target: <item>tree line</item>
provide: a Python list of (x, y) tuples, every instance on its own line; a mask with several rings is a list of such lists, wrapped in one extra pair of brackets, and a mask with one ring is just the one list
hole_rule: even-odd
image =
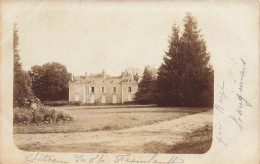
[[(197, 21), (190, 13), (186, 13), (184, 20), (184, 29), (181, 34), (179, 28), (175, 23), (172, 29), (172, 33), (169, 38), (169, 42), (168, 49), (163, 57), (163, 62), (158, 69), (150, 66), (145, 66), (142, 77), (140, 77), (140, 71), (133, 68), (131, 69), (127, 69), (121, 73), (121, 76), (127, 76), (131, 74), (138, 83), (138, 91), (136, 94), (135, 102), (141, 104), (157, 104), (161, 106), (213, 106), (213, 94), (214, 72), (212, 67), (209, 63), (210, 58), (210, 54), (207, 50), (206, 43), (198, 28)], [(15, 23), (13, 34), (14, 69), (14, 106), (24, 106), (39, 99), (42, 101), (47, 101), (68, 100), (68, 84), (71, 77), (71, 73), (68, 73), (66, 67), (59, 63), (54, 62), (45, 64), (41, 66), (38, 65), (32, 66), (28, 72), (22, 69), (22, 65), (20, 59), (18, 47), (19, 43), (18, 30)]]
[(66, 67), (59, 63), (55, 62), (47, 63), (41, 66), (37, 65), (31, 67), (31, 70), (25, 71), (22, 67), (22, 63), (20, 62), (19, 47), (18, 49), (19, 44), (19, 40), (18, 31), (17, 25), (15, 23), (13, 31), (13, 42), (14, 64), (14, 70), (13, 93), (13, 105), (16, 107), (22, 107), (30, 105), (33, 102), (45, 101), (68, 100), (68, 83), (71, 77), (71, 73), (68, 73)]
[(163, 62), (157, 71), (147, 66), (144, 70), (142, 79), (139, 85), (138, 91), (136, 95), (136, 101), (140, 103), (154, 103), (163, 106), (213, 106), (213, 94), (214, 72), (212, 67), (209, 63), (210, 58), (210, 54), (207, 50), (206, 43), (203, 38), (198, 27), (196, 18), (191, 15), (191, 13), (186, 13), (184, 20), (184, 30), (180, 36), (180, 29), (175, 23), (172, 29), (172, 33), (169, 39), (169, 46), (163, 58)]

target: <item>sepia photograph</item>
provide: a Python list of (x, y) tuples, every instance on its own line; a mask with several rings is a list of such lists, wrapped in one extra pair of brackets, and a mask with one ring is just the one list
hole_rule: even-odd
[(13, 135), (14, 143), (20, 150), (36, 152), (69, 152), (92, 153), (148, 153), (171, 154), (204, 154), (210, 149), (212, 142), (213, 125), (214, 69), (211, 59), (211, 54), (215, 52), (208, 48), (208, 41), (212, 42), (213, 38), (207, 35), (210, 31), (205, 25), (205, 20), (208, 16), (198, 12), (180, 12), (167, 9), (163, 10), (145, 8), (141, 10), (137, 8), (129, 7), (124, 3), (112, 3), (110, 8), (102, 3), (97, 3), (92, 7), (84, 8), (77, 10), (73, 9), (63, 10), (58, 9), (47, 10), (41, 10), (32, 14), (30, 10), (26, 10), (17, 15), (13, 27), (13, 57), (14, 61), (13, 70)]
[(218, 1), (214, 0), (190, 1), (169, 0), (165, 1), (153, 0), (138, 1), (128, 0), (75, 0), (71, 1), (65, 0), (58, 1), (48, 0), (37, 1), (31, 0), (1, 0), (0, 6), (0, 164), (56, 163), (63, 164), (181, 164), (259, 164), (260, 158), (259, 65), (259, 2), (250, 0)]

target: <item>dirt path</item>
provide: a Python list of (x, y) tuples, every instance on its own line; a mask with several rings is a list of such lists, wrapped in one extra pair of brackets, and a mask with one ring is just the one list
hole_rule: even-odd
[(185, 133), (189, 133), (197, 129), (207, 125), (212, 125), (213, 118), (212, 109), (210, 111), (187, 116), (172, 120), (158, 123), (150, 125), (121, 130), (107, 131), (86, 132), (82, 133), (58, 133), (36, 134), (14, 134), (14, 142), (20, 149), (30, 151), (43, 151), (78, 152), (89, 152), (96, 153), (100, 152), (105, 153), (120, 153), (127, 152), (142, 153), (147, 152), (146, 149), (148, 149), (150, 144), (160, 143), (160, 146), (158, 146), (158, 152), (160, 152), (159, 149), (163, 149), (163, 145), (170, 146), (175, 144), (183, 140), (183, 136)]

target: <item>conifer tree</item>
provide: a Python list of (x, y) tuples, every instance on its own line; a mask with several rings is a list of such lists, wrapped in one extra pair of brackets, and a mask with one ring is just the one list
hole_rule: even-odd
[(213, 103), (213, 71), (211, 65), (209, 65), (210, 54), (207, 51), (207, 47), (202, 35), (200, 34), (200, 30), (198, 30), (197, 23), (196, 19), (189, 13), (187, 13), (184, 22), (184, 30), (181, 37), (179, 37), (179, 28), (174, 24), (172, 31), (172, 35), (169, 40), (169, 48), (164, 57), (164, 63), (160, 67), (158, 72), (157, 85), (157, 90), (158, 94), (157, 98), (159, 105), (172, 106), (211, 106)]
[(31, 80), (28, 73), (24, 69), (23, 71), (22, 65), (20, 61), (20, 57), (18, 47), (19, 43), (18, 30), (16, 23), (14, 26), (13, 33), (13, 44), (14, 64), (14, 72), (13, 91), (13, 105), (16, 106), (21, 107), (29, 104), (34, 98), (34, 96), (31, 89)]
[(155, 81), (155, 76), (156, 72), (154, 68), (149, 66), (145, 66), (143, 74), (142, 79), (138, 85), (138, 93), (137, 91), (135, 101), (141, 104), (149, 104), (154, 102), (155, 86), (154, 87)]

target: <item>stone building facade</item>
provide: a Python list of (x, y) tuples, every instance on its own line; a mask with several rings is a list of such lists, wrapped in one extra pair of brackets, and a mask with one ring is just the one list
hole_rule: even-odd
[(101, 75), (95, 76), (87, 76), (87, 75), (79, 77), (76, 77), (69, 82), (69, 101), (80, 101), (84, 103), (91, 104), (122, 104), (126, 102), (130, 102), (134, 100), (135, 96), (136, 91), (137, 93), (138, 87), (138, 83), (131, 77), (112, 77), (105, 74)]

